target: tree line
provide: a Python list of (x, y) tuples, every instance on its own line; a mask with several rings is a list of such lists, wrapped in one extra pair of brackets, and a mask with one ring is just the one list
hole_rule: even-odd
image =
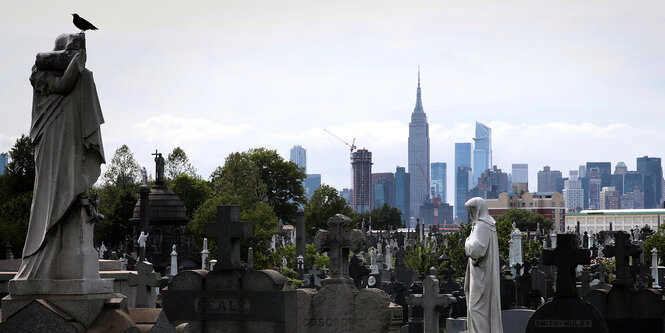
[[(401, 215), (398, 209), (385, 205), (365, 214), (355, 214), (344, 199), (334, 187), (324, 184), (307, 201), (303, 185), (307, 174), (296, 163), (285, 160), (274, 150), (259, 147), (229, 154), (207, 179), (200, 176), (183, 149), (176, 147), (166, 156), (165, 179), (167, 187), (180, 197), (185, 207), (188, 219), (187, 232), (194, 237), (200, 248), (204, 235), (205, 223), (216, 221), (216, 207), (220, 205), (239, 205), (241, 212), (241, 220), (254, 223), (254, 238), (242, 242), (243, 254), (250, 245), (254, 250), (255, 268), (272, 268), (277, 264), (269, 251), (271, 237), (277, 233), (280, 220), (286, 224), (293, 223), (298, 207), (304, 207), (307, 236), (311, 239), (318, 229), (325, 229), (327, 220), (338, 212), (352, 217), (355, 228), (371, 218), (374, 230), (402, 227)], [(98, 183), (90, 189), (92, 195), (98, 196), (98, 210), (105, 218), (96, 223), (94, 238), (96, 246), (103, 242), (108, 245), (121, 244), (127, 235), (132, 235), (131, 218), (138, 199), (138, 191), (142, 181), (141, 168), (128, 145), (121, 145), (114, 153)], [(5, 174), (0, 176), (0, 235), (5, 235), (15, 257), (20, 258), (28, 226), (34, 179), (34, 149), (29, 137), (24, 135), (16, 141), (9, 153), (11, 161)], [(216, 254), (214, 240), (210, 240), (211, 253)]]

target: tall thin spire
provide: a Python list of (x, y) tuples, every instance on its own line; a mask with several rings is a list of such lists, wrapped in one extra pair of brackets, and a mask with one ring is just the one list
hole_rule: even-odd
[(420, 65), (418, 65), (418, 78), (417, 95), (416, 106), (415, 104), (414, 112), (424, 112), (421, 99), (421, 95), (420, 78)]

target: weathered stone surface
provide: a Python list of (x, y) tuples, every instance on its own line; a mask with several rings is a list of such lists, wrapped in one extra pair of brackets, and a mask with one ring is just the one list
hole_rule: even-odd
[(2, 299), (2, 320), (3, 322), (29, 304), (36, 300), (44, 300), (72, 318), (86, 327), (90, 327), (92, 323), (108, 301), (113, 298), (124, 298), (124, 296), (117, 294), (92, 294), (88, 295), (9, 295)]
[(96, 319), (86, 333), (137, 333), (141, 331), (135, 326), (135, 324), (126, 309), (104, 309)]
[(572, 332), (609, 332), (606, 324), (601, 315), (591, 304), (576, 297), (569, 297), (565, 298), (557, 298), (543, 305), (530, 317), (526, 332), (529, 333), (536, 332), (540, 333), (561, 332), (569, 333)]
[(296, 291), (285, 289), (286, 279), (277, 272), (269, 270), (256, 271), (216, 270), (203, 275), (198, 272), (186, 271), (178, 274), (171, 285), (163, 293), (164, 310), (170, 322), (177, 326), (183, 323), (188, 323), (187, 329), (192, 332), (296, 332), (297, 316), (286, 315), (296, 309)]
[(502, 316), (503, 333), (524, 333), (526, 330), (528, 322), (531, 316), (536, 311), (529, 309), (510, 309), (508, 310), (503, 310), (501, 314)]
[(27, 332), (40, 333), (60, 332), (65, 333), (77, 333), (85, 331), (84, 325), (75, 321), (74, 319), (47, 302), (43, 300), (34, 300), (28, 305), (24, 307), (5, 320), (0, 323), (0, 332), (7, 333), (23, 333)]

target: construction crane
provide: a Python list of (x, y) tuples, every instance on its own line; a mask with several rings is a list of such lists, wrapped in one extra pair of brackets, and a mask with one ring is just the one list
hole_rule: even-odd
[(354, 137), (351, 144), (350, 144), (338, 136), (328, 130), (324, 128), (323, 130), (331, 135), (343, 143), (350, 148), (351, 155), (356, 148), (355, 142), (355, 138)]
[(356, 189), (354, 188), (353, 165), (353, 153), (356, 148), (355, 142), (355, 138), (354, 137), (351, 144), (350, 144), (341, 138), (330, 131), (324, 128), (323, 130), (334, 137), (338, 140), (350, 148), (350, 187), (352, 191), (350, 205), (355, 208), (355, 201), (354, 196), (355, 198), (356, 193), (352, 192)]

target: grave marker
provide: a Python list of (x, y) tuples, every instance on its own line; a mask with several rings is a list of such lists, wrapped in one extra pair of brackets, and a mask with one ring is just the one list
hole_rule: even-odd
[(435, 278), (436, 270), (432, 267), (430, 270), (430, 274), (423, 280), (423, 294), (413, 294), (408, 296), (407, 303), (412, 306), (418, 306), (423, 309), (424, 331), (426, 333), (439, 333), (439, 317), (437, 308), (446, 308), (451, 304), (456, 302), (456, 299), (450, 295), (444, 294), (439, 294), (439, 281)]
[(218, 263), (215, 268), (216, 270), (239, 269), (244, 269), (240, 257), (240, 239), (253, 236), (253, 228), (251, 222), (239, 222), (240, 206), (218, 206), (217, 211), (218, 219), (216, 223), (206, 223), (205, 229), (206, 235), (217, 239), (218, 247)]
[(543, 249), (543, 263), (547, 265), (555, 265), (557, 269), (556, 293), (553, 300), (545, 303), (531, 316), (528, 323), (526, 333), (575, 332), (609, 332), (602, 316), (594, 306), (578, 297), (575, 287), (575, 269), (577, 265), (589, 263), (589, 249), (578, 249), (577, 234), (559, 234), (557, 238), (558, 243), (556, 249)]

